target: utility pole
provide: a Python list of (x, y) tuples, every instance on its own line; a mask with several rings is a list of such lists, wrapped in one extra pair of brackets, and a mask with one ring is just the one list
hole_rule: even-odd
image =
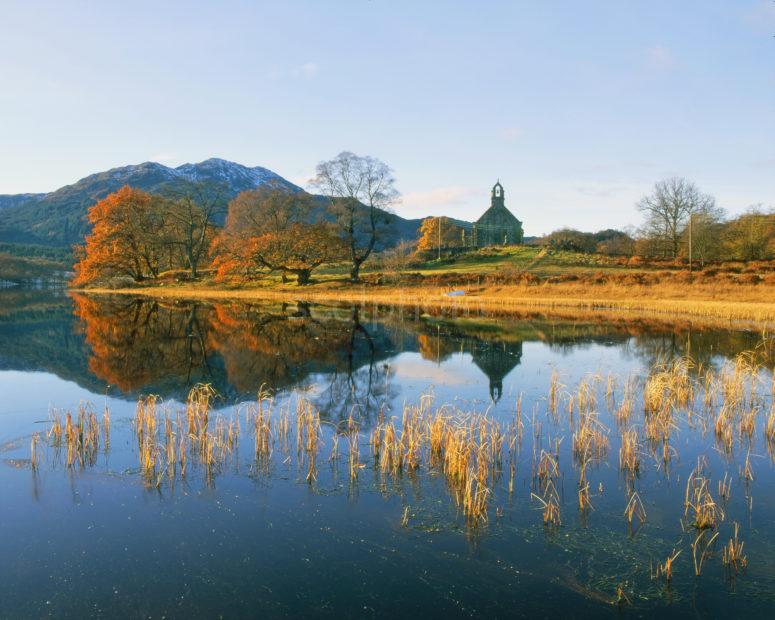
[(442, 219), (440, 215), (438, 218), (438, 259), (440, 262), (441, 258), (441, 233)]
[(692, 232), (693, 213), (690, 213), (689, 218), (689, 227), (688, 225), (689, 231), (689, 268), (690, 274), (692, 271), (692, 264), (693, 266), (692, 257), (692, 236), (693, 230)]

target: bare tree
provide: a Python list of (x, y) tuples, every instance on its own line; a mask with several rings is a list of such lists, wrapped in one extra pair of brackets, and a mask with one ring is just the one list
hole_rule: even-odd
[(722, 220), (723, 210), (719, 209), (709, 210), (690, 215), (690, 225), (685, 228), (682, 237), (684, 244), (683, 254), (693, 260), (699, 260), (701, 268), (706, 261), (718, 259), (721, 255), (724, 224)]
[(225, 188), (219, 185), (191, 183), (179, 190), (169, 194), (169, 202), (165, 215), (167, 223), (164, 237), (166, 245), (175, 248), (179, 251), (193, 278), (197, 278), (200, 263), (206, 256), (214, 234), (214, 217), (224, 210), (224, 200)]
[(385, 250), (381, 255), (383, 268), (387, 271), (397, 274), (401, 273), (407, 270), (413, 259), (413, 256), (416, 249), (417, 243), (405, 240), (398, 243), (395, 247)]
[(350, 278), (353, 283), (359, 281), (361, 267), (371, 254), (377, 243), (380, 231), (389, 221), (386, 211), (399, 195), (395, 187), (395, 180), (389, 167), (379, 159), (360, 156), (344, 151), (331, 160), (318, 163), (315, 177), (310, 184), (324, 193), (331, 200), (331, 209), (348, 247), (351, 265)]
[(663, 255), (675, 257), (679, 255), (682, 235), (692, 215), (703, 213), (718, 218), (718, 210), (713, 197), (702, 193), (695, 184), (683, 178), (673, 177), (656, 183), (652, 193), (642, 198), (637, 204), (637, 208), (646, 218), (643, 229), (644, 236), (657, 242), (657, 246)]

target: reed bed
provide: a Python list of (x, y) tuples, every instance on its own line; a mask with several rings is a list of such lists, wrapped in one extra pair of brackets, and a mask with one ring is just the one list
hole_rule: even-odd
[[(647, 473), (671, 478), (670, 465), (675, 458), (682, 468), (674, 509), (688, 540), (650, 568), (651, 578), (670, 584), (679, 558), (690, 560), (698, 577), (714, 551), (732, 503), (734, 481), (728, 470), (712, 475), (707, 454), (683, 466), (677, 458), (682, 432), (708, 439), (708, 452), (729, 470), (735, 460), (740, 466), (739, 484), (746, 486), (744, 500), (750, 513), (755, 477), (752, 464), (757, 440), (771, 446), (775, 440), (775, 409), (772, 382), (748, 353), (719, 368), (699, 368), (689, 358), (657, 363), (640, 377), (588, 375), (569, 391), (561, 384), (559, 372), (552, 372), (545, 398), (537, 398), (531, 416), (523, 415), (521, 393), (514, 403), (513, 417), (505, 419), (435, 403), (431, 394), (404, 405), (395, 416), (383, 407), (371, 423), (354, 410), (340, 422), (326, 420), (313, 401), (300, 394), (281, 402), (262, 387), (253, 402), (220, 411), (214, 408), (219, 398), (210, 385), (194, 385), (183, 404), (164, 403), (155, 395), (138, 398), (131, 427), (139, 477), (149, 489), (159, 490), (198, 477), (209, 485), (229, 467), (240, 468), (240, 445), (247, 457), (251, 477), (271, 477), (278, 468), (296, 469), (298, 482), (316, 492), (336, 484), (341, 474), (351, 492), (372, 485), (388, 496), (427, 478), (440, 480), (454, 512), (469, 531), (483, 531), (521, 501), (536, 511), (534, 523), (550, 532), (573, 527), (565, 509), (574, 503), (584, 528), (605, 490), (596, 477), (606, 465), (618, 471), (624, 497), (614, 517), (631, 536), (645, 536), (655, 525), (646, 519), (649, 487), (641, 488)], [(111, 421), (107, 406), (100, 417), (85, 403), (73, 412), (51, 411), (47, 431), (30, 436), (31, 467), (38, 472), (45, 463), (61, 463), (69, 470), (93, 466), (101, 450), (110, 449)], [(719, 557), (727, 573), (738, 575), (748, 566), (737, 522)], [(408, 529), (416, 522), (403, 498), (395, 522)], [(562, 480), (571, 471), (576, 492), (565, 498)], [(532, 442), (532, 456), (522, 453), (523, 442)], [(517, 474), (522, 464), (527, 465), (520, 488)]]

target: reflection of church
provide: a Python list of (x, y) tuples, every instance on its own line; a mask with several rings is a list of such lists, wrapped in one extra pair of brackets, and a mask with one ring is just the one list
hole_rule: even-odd
[(503, 391), (503, 379), (520, 363), (522, 354), (522, 342), (513, 343), (477, 340), (473, 340), (469, 348), (474, 363), (489, 379), (489, 388), (491, 399), (496, 402), (501, 398)]
[(497, 401), (501, 398), (503, 391), (503, 379), (521, 362), (522, 352), (522, 341), (504, 341), (486, 340), (476, 336), (453, 334), (448, 333), (434, 335), (419, 334), (418, 342), (421, 355), (426, 359), (431, 359), (439, 363), (453, 354), (470, 353), (473, 363), (489, 378), (489, 392), (493, 401)]

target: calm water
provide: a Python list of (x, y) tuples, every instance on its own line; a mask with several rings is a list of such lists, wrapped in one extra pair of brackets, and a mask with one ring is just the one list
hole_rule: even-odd
[[(695, 329), (690, 325), (520, 317), (434, 316), (415, 309), (329, 307), (296, 303), (283, 305), (156, 302), (127, 298), (89, 298), (20, 291), (0, 291), (0, 617), (81, 616), (181, 617), (200, 616), (314, 616), (363, 617), (397, 615), (515, 617), (684, 615), (770, 617), (775, 604), (775, 490), (771, 452), (763, 429), (770, 406), (771, 349), (757, 332)], [(670, 466), (643, 446), (641, 473), (634, 483), (648, 515), (644, 524), (630, 527), (623, 515), (630, 487), (618, 468), (619, 432), (603, 396), (610, 374), (620, 399), (627, 379), (638, 382), (655, 362), (689, 355), (697, 362), (690, 374), (699, 381), (704, 368), (720, 368), (745, 350), (756, 350), (760, 373), (757, 428), (750, 441), (737, 438), (731, 452), (719, 449), (712, 430), (683, 420), (672, 434)], [(307, 398), (321, 412), (323, 441), (317, 478), (310, 484), (293, 451), (276, 449), (267, 467), (257, 467), (247, 425), (227, 462), (209, 477), (193, 465), (188, 476), (149, 486), (138, 469), (138, 447), (132, 423), (138, 396), (156, 393), (173, 416), (193, 385), (208, 383), (218, 392), (215, 415), (240, 418), (261, 389), (272, 391), (277, 412)], [(483, 413), (506, 426), (514, 421), (520, 394), (524, 431), (510, 494), (505, 476), (494, 485), (486, 525), (468, 526), (440, 472), (427, 469), (387, 478), (370, 464), (367, 437), (380, 419), (400, 418), (404, 404), (417, 404), (424, 394), (452, 410)], [(69, 467), (50, 445), (36, 471), (30, 464), (30, 438), (35, 431), (45, 435), (51, 410), (74, 411), (88, 403), (99, 413), (106, 406), (111, 412), (111, 440), (92, 463)], [(580, 514), (577, 503), (578, 470), (572, 456), (567, 401), (584, 379), (597, 391), (601, 419), (611, 440), (607, 455), (589, 467), (593, 510)], [(685, 480), (701, 456), (713, 491), (726, 472), (733, 482), (717, 542), (708, 550), (701, 576), (695, 578), (691, 544), (697, 535), (682, 521)], [(561, 526), (545, 528), (534, 492), (535, 455), (558, 444)], [(329, 461), (333, 438), (352, 416), (360, 429), (363, 467), (355, 483), (349, 477), (346, 459)], [(721, 564), (721, 546), (730, 538), (732, 523), (738, 521), (749, 564), (746, 572), (732, 579)], [(680, 548), (671, 586), (650, 578), (650, 564), (661, 561)], [(547, 398), (553, 370), (561, 381), (560, 416), (549, 416)], [(746, 482), (741, 471), (747, 456), (755, 477)], [(639, 430), (641, 405), (632, 423)]]

